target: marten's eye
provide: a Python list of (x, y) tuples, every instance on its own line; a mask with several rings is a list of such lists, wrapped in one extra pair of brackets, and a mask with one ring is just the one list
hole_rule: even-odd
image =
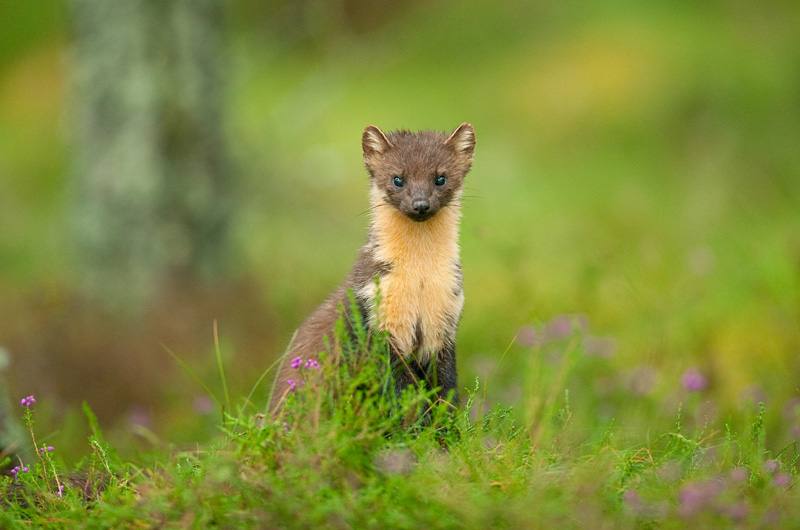
[(443, 174), (439, 174), (436, 178), (434, 182), (437, 187), (441, 187), (445, 185), (446, 181), (446, 176)]
[(403, 187), (404, 183), (404, 179), (402, 177), (398, 176), (394, 176), (393, 179), (393, 183), (396, 187), (400, 188)]

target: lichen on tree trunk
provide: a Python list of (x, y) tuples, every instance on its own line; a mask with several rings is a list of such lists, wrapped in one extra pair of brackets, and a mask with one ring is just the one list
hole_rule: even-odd
[(165, 283), (176, 277), (208, 281), (225, 273), (229, 246), (228, 227), (233, 205), (233, 182), (225, 147), (222, 113), (222, 4), (214, 0), (127, 0), (121, 3), (104, 0), (72, 0), (70, 5), (73, 33), (73, 139), (75, 150), (75, 190), (74, 217), (83, 291), (113, 307), (140, 308), (149, 304)]

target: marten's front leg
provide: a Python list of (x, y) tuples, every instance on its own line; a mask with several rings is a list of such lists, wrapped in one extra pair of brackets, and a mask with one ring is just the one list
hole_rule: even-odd
[(457, 376), (454, 344), (448, 344), (444, 348), (434, 355), (426, 365), (422, 365), (414, 356), (405, 357), (397, 354), (397, 349), (391, 345), (392, 373), (395, 385), (395, 390), (398, 397), (408, 386), (417, 387), (423, 380), (427, 389), (438, 388), (437, 395), (440, 399), (446, 400), (454, 405), (458, 405), (459, 401), (457, 386)]
[[(404, 356), (400, 355), (393, 341), (390, 341), (390, 348), (391, 368), (395, 391), (398, 398), (407, 387), (417, 388), (420, 381), (424, 380), (427, 382), (429, 379), (424, 369), (413, 356)], [(428, 383), (428, 388), (431, 388), (430, 383)]]
[[(438, 394), (441, 399), (447, 400), (456, 407), (459, 403), (459, 399), (457, 385), (457, 377), (455, 348), (455, 344), (448, 344), (439, 352), (435, 359), (436, 371), (436, 379), (435, 383), (440, 389)], [(451, 391), (453, 392), (452, 397), (449, 396)]]

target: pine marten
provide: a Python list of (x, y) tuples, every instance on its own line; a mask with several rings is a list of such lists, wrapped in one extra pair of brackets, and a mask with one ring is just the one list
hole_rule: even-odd
[[(428, 131), (417, 133), (402, 130), (385, 135), (377, 126), (367, 126), (362, 135), (363, 158), (370, 177), (371, 223), (368, 238), (344, 282), (299, 328), (284, 359), (316, 359), (326, 347), (326, 336), (332, 345), (335, 322), (351, 305), (348, 292), (352, 292), (358, 309), (370, 328), (388, 332), (394, 384), (397, 394), (410, 385), (425, 379), (427, 388), (439, 387), (438, 396), (446, 400), (452, 390), (452, 402), (458, 402), (455, 350), (456, 333), (464, 301), (462, 271), (459, 257), (458, 234), (463, 181), (472, 164), (475, 142), (474, 128), (465, 122), (451, 134)], [(280, 411), (283, 399), (294, 386), (298, 371), (286, 360), (277, 377), (270, 406), (273, 415)]]

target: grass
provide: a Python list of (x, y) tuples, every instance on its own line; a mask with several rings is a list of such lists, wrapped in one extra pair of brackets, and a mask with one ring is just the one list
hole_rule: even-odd
[(763, 403), (748, 415), (739, 431), (726, 421), (689, 427), (700, 403), (689, 394), (667, 429), (631, 430), (615, 419), (587, 430), (585, 422), (575, 422), (586, 410), (568, 389), (593, 357), (579, 322), (567, 321), (534, 329), (533, 345), (543, 354), (522, 414), (500, 407), (481, 411), (482, 384), (477, 381), (459, 410), (435, 398), (434, 389), (414, 389), (396, 397), (383, 361), (386, 341), (357, 326), (357, 341), (338, 340), (333, 363), (324, 359), (319, 367), (296, 361), (298, 387), (286, 397), (284, 414), (277, 421), (265, 416), (258, 407), (242, 400), (235, 414), (226, 414), (216, 439), (190, 450), (149, 455), (147, 464), (123, 461), (105, 440), (89, 407), (84, 407), (90, 429), (88, 458), (71, 467), (58, 460), (57, 439), (49, 446), (36, 442), (36, 405), (30, 397), (20, 401), (34, 456), (1, 480), (3, 510), (0, 514), (2, 527), (125, 528), (153, 527), (192, 528), (588, 528), (792, 528), (800, 514), (796, 442), (777, 452), (770, 451)]

